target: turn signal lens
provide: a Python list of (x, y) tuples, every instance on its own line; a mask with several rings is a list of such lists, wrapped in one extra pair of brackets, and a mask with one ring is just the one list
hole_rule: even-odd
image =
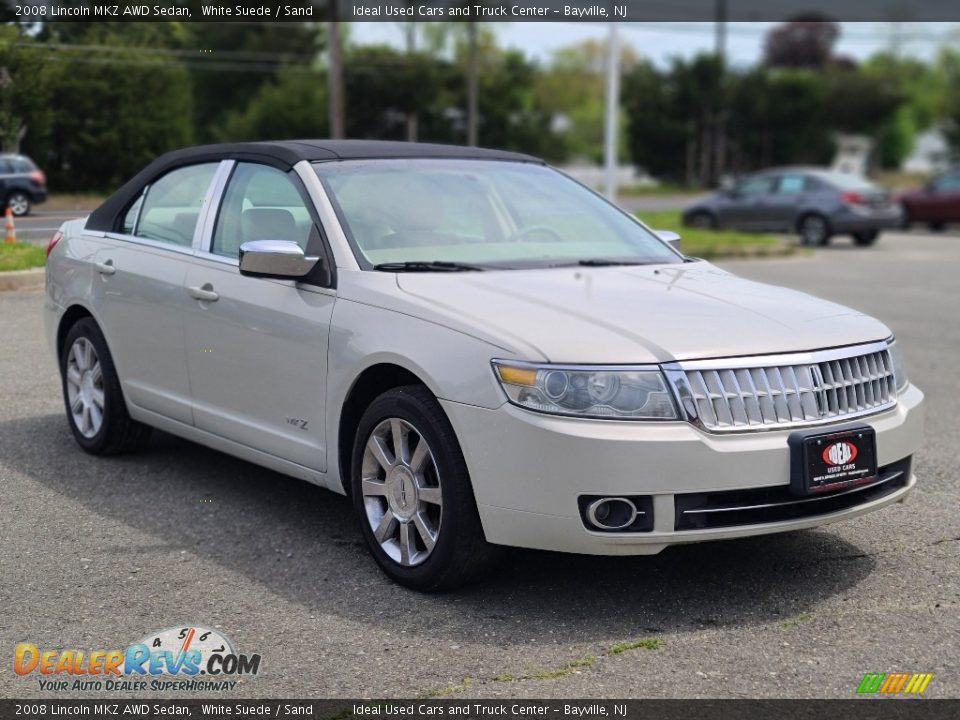
[(531, 410), (552, 414), (604, 419), (677, 419), (678, 415), (670, 392), (659, 368), (655, 367), (537, 365), (517, 362), (493, 360), (493, 366), (502, 387), (512, 403)]

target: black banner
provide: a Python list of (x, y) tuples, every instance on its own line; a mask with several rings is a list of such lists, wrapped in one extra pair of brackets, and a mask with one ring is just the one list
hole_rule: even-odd
[(781, 21), (801, 15), (818, 14), (833, 20), (899, 22), (960, 20), (960, 4), (953, 0), (836, 0), (642, 0), (270, 0), (263, 2), (219, 0), (149, 0), (145, 2), (92, 2), (88, 0), (0, 0), (4, 19), (22, 22), (104, 21), (117, 22), (160, 22), (174, 20), (196, 22), (295, 22), (337, 19), (352, 22), (418, 21), (487, 22), (582, 22), (713, 21), (721, 19), (732, 22)]
[(578, 720), (690, 720), (822, 720), (827, 717), (848, 720), (954, 720), (960, 716), (960, 700), (886, 699), (814, 700), (631, 700), (605, 701), (575, 700), (480, 700), (458, 699), (412, 700), (328, 700), (250, 699), (172, 700), (108, 699), (97, 700), (0, 700), (0, 718), (75, 720), (80, 717), (101, 720), (112, 718), (190, 718), (197, 720), (226, 717), (337, 720), (352, 718), (402, 718), (408, 720), (450, 720), (454, 718), (528, 720), (535, 718), (550, 718)]

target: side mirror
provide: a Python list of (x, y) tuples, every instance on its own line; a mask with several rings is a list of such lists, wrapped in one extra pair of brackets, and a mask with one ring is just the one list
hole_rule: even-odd
[(303, 250), (295, 242), (280, 240), (256, 240), (243, 243), (239, 250), (239, 271), (244, 276), (297, 280), (307, 276), (319, 261), (318, 257), (306, 257)]
[(655, 232), (658, 237), (677, 251), (680, 252), (681, 236), (675, 232), (667, 230), (656, 230)]

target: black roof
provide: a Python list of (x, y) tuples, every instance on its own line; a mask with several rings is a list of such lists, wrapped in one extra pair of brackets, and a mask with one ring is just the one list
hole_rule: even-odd
[(543, 163), (540, 159), (525, 154), (483, 148), (435, 144), (364, 140), (284, 140), (273, 141), (203, 145), (172, 151), (158, 157), (101, 204), (89, 217), (86, 225), (86, 229), (110, 232), (116, 230), (121, 214), (143, 187), (176, 167), (197, 163), (231, 159), (261, 162), (286, 171), (300, 161), (336, 161), (360, 159), (447, 158)]

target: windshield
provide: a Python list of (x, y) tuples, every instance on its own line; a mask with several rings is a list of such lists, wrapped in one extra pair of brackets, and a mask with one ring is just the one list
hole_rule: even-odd
[(544, 166), (524, 163), (448, 159), (398, 160), (393, 159), (315, 163), (314, 168), (327, 190), (361, 265), (367, 268), (394, 263), (440, 262), (499, 268), (520, 268), (575, 264), (583, 260), (652, 263), (683, 262), (681, 258), (641, 224), (566, 176)]

